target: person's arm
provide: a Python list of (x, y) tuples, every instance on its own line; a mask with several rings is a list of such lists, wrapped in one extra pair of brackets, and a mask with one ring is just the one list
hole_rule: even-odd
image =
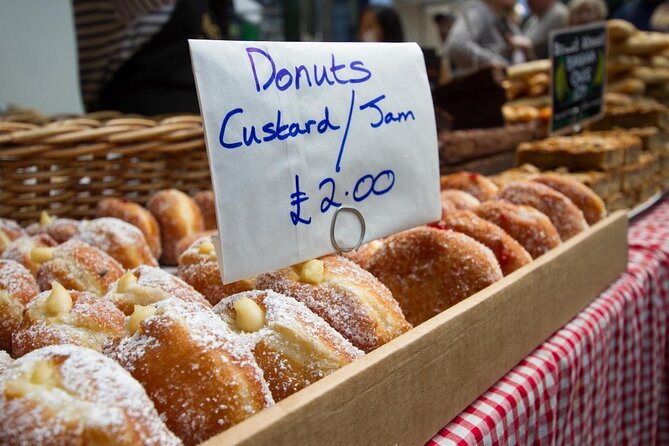
[(155, 11), (167, 5), (176, 3), (177, 0), (110, 0), (116, 13), (121, 20), (130, 21), (154, 11)]

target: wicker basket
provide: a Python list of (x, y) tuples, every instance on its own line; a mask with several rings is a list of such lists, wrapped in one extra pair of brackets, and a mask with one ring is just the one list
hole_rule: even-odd
[(0, 217), (13, 219), (24, 225), (37, 220), (42, 210), (57, 216), (81, 219), (94, 217), (96, 204), (104, 197), (116, 197), (128, 199), (144, 205), (153, 193), (164, 188), (176, 188), (188, 193), (211, 188), (210, 176), (200, 116), (180, 116), (156, 119), (118, 115), (112, 112), (59, 120), (42, 125), (20, 122), (0, 121)]

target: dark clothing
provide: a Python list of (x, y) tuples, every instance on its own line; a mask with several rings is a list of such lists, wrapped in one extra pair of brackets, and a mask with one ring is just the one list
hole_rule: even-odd
[(611, 16), (611, 18), (622, 19), (630, 22), (636, 26), (639, 30), (650, 31), (651, 29), (650, 25), (651, 17), (659, 4), (660, 3), (652, 3), (642, 0), (634, 0), (634, 1), (623, 3)]

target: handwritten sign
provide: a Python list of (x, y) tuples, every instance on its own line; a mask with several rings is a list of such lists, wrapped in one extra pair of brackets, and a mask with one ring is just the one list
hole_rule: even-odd
[(554, 31), (550, 35), (549, 55), (552, 61), (552, 79), (551, 86), (552, 110), (551, 133), (559, 133), (599, 118), (604, 115), (604, 103), (603, 98), (606, 79), (607, 30), (605, 23)]
[[(226, 283), (334, 252), (330, 236), (331, 223), (337, 209), (352, 207), (362, 215), (366, 228), (364, 240), (368, 241), (438, 219), (440, 215), (438, 156), (434, 113), (422, 53), (416, 44), (231, 42), (191, 40), (189, 44), (204, 124), (215, 197), (219, 232), (219, 263)], [(361, 234), (362, 223), (354, 212), (339, 212), (334, 230), (335, 242), (342, 247), (354, 247)]]

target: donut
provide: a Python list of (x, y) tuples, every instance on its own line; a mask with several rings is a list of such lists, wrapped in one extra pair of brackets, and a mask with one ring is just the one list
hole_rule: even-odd
[(357, 250), (347, 252), (340, 254), (344, 257), (352, 261), (360, 266), (365, 269), (368, 261), (374, 253), (382, 244), (382, 240), (374, 240), (360, 246)]
[(272, 272), (259, 275), (256, 282), (256, 289), (268, 289), (289, 296), (306, 305), (309, 309), (322, 318), (356, 347), (366, 352), (371, 351), (409, 330), (411, 326), (405, 318), (400, 307), (388, 289), (377, 279), (358, 265), (340, 256), (326, 256)]
[(136, 203), (130, 201), (117, 198), (106, 198), (98, 203), (96, 210), (96, 218), (109, 217), (113, 217), (124, 221), (136, 227), (142, 232), (154, 258), (159, 259), (162, 252), (160, 230), (157, 222), (155, 218), (148, 210)]
[(479, 200), (469, 193), (455, 189), (445, 189), (440, 192), (441, 196), (442, 212), (442, 220), (444, 215), (459, 210), (470, 210), (476, 207), (480, 204)]
[(172, 298), (147, 306), (136, 306), (134, 314), (127, 318), (126, 327), (129, 336), (106, 347), (105, 353), (124, 367), (142, 384), (169, 428), (187, 445), (196, 445), (272, 404), (273, 400), (266, 381), (251, 352), (239, 337), (226, 326), (218, 316), (199, 305)]
[(213, 191), (209, 190), (205, 190), (196, 193), (193, 197), (199, 208), (203, 217), (205, 230), (213, 230), (217, 228), (217, 223), (215, 207), (215, 203)]
[(53, 281), (51, 290), (40, 293), (28, 303), (22, 321), (12, 337), (12, 350), (15, 356), (22, 356), (31, 351), (51, 345), (72, 344), (90, 348), (100, 352), (104, 344), (122, 336), (124, 327), (124, 316), (111, 302), (89, 292), (69, 291), (57, 282)]
[(26, 231), (18, 225), (15, 221), (3, 218), (0, 218), (0, 254), (2, 254), (8, 245), (13, 241), (23, 236), (27, 235)]
[(21, 237), (11, 242), (4, 251), (1, 257), (4, 259), (13, 260), (21, 264), (29, 270), (35, 276), (39, 268), (40, 264), (31, 259), (31, 253), (34, 248), (43, 248), (54, 247), (58, 244), (47, 233)]
[(161, 262), (168, 265), (176, 265), (178, 258), (176, 251), (176, 245), (182, 238), (192, 233), (204, 231), (204, 224), (201, 212), (194, 200), (184, 193), (175, 189), (158, 191), (147, 203), (147, 207), (157, 220), (160, 227), (162, 242), (162, 251)]
[(560, 244), (561, 240), (558, 231), (547, 216), (534, 208), (527, 206), (521, 206), (502, 201), (488, 201), (483, 203), (472, 212), (498, 226), (522, 245), (529, 254), (535, 259)]
[(563, 175), (553, 174), (543, 174), (531, 180), (545, 185), (564, 195), (575, 205), (580, 209), (587, 223), (591, 225), (603, 219), (606, 215), (606, 208), (603, 200), (588, 187), (582, 183), (578, 181)]
[(175, 251), (179, 258), (191, 245), (200, 239), (206, 237), (211, 237), (217, 234), (217, 230), (211, 230), (209, 231), (204, 231), (190, 234), (184, 237), (177, 243)]
[(57, 218), (49, 215), (46, 211), (42, 211), (39, 223), (35, 223), (28, 226), (26, 229), (29, 235), (46, 234), (55, 240), (59, 244), (67, 241), (79, 232), (79, 228), (80, 222), (76, 220), (65, 218)]
[(408, 321), (415, 326), (425, 321), (502, 278), (502, 271), (492, 251), (472, 238), (460, 233), (428, 227), (419, 227), (390, 236), (386, 239), (382, 247), (373, 255), (368, 264), (368, 270), (389, 288), (399, 303)]
[(12, 342), (11, 339), (12, 335), (20, 325), (26, 305), (39, 293), (39, 288), (34, 278), (27, 269), (20, 264), (12, 260), (0, 260), (0, 350), (4, 350), (12, 352), (11, 346)]
[(363, 355), (362, 351), (356, 348), (323, 320), (298, 301), (270, 290), (256, 290), (242, 293), (226, 298), (214, 307), (213, 311), (221, 317), (231, 330), (239, 334), (249, 346), (268, 383), (274, 399), (277, 402), (344, 366)]
[(444, 216), (442, 221), (435, 224), (429, 225), (441, 229), (449, 229), (466, 235), (476, 240), (491, 249), (497, 260), (501, 268), (503, 275), (507, 275), (532, 261), (530, 254), (514, 239), (498, 226), (484, 219), (479, 217), (471, 211), (463, 210), (459, 210)]
[(115, 304), (126, 316), (133, 313), (135, 304), (145, 306), (171, 297), (185, 301), (199, 304), (206, 308), (211, 308), (209, 302), (197, 291), (191, 286), (179, 278), (159, 268), (143, 265), (127, 272), (117, 281), (111, 284), (105, 298)]
[(245, 279), (224, 285), (222, 279), (218, 264), (217, 257), (214, 246), (210, 237), (205, 237), (196, 241), (180, 256), (178, 264), (177, 275), (203, 295), (212, 305), (216, 305), (222, 298), (245, 291), (253, 290), (255, 287), (255, 278)]
[(566, 196), (543, 184), (536, 182), (512, 182), (500, 189), (498, 198), (515, 204), (531, 206), (548, 216), (560, 235), (561, 240), (565, 241), (588, 228), (588, 224), (584, 217), (583, 212)]
[(608, 36), (611, 41), (621, 41), (626, 39), (636, 33), (637, 31), (636, 27), (631, 23), (627, 21), (619, 19), (612, 19), (607, 21)]
[(6, 370), (13, 362), (13, 360), (9, 354), (5, 351), (4, 350), (0, 350), (0, 375), (2, 375)]
[(32, 352), (14, 362), (0, 377), (0, 411), (3, 415), (3, 421), (0, 425), (0, 445), (77, 445), (176, 446), (182, 443), (167, 429), (141, 385), (126, 371), (112, 360), (93, 350), (73, 345), (49, 346)]
[(105, 294), (110, 284), (120, 278), (124, 271), (121, 265), (107, 254), (99, 249), (77, 240), (73, 239), (53, 248), (35, 248), (31, 253), (31, 260), (41, 264), (36, 275), (37, 282), (42, 290), (48, 290), (52, 281), (57, 281), (69, 290), (82, 291), (87, 291), (100, 295)]
[(468, 193), (472, 195), (477, 199), (482, 202), (493, 198), (497, 192), (498, 188), (491, 180), (480, 174), (471, 172), (464, 171), (442, 176), (441, 175), (440, 182), (441, 190), (448, 189), (457, 189)]
[(104, 251), (121, 264), (124, 268), (129, 269), (142, 265), (158, 266), (158, 262), (154, 257), (143, 234), (137, 227), (117, 218), (105, 217), (90, 221), (82, 222), (80, 231), (74, 238)]

